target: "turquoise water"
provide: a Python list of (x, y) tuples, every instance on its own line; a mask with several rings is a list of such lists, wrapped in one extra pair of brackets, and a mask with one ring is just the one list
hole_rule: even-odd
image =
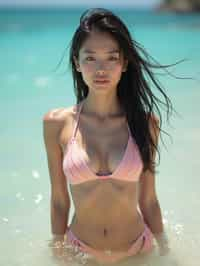
[[(68, 64), (68, 45), (79, 22), (79, 17), (84, 9), (26, 10), (0, 10), (0, 108), (2, 116), (0, 127), (0, 156), (1, 168), (0, 175), (1, 179), (0, 194), (0, 232), (2, 240), (1, 247), (0, 264), (13, 266), (38, 265), (58, 265), (52, 259), (47, 243), (50, 238), (50, 218), (49, 203), (50, 185), (42, 134), (42, 118), (47, 111), (54, 108), (70, 106), (75, 103), (72, 80)], [(200, 185), (199, 172), (200, 124), (199, 120), (200, 110), (199, 104), (200, 96), (200, 15), (187, 15), (161, 14), (151, 11), (119, 10), (112, 8), (125, 21), (135, 39), (142, 44), (153, 57), (163, 64), (170, 64), (182, 59), (188, 60), (174, 67), (169, 71), (180, 77), (190, 77), (194, 79), (175, 79), (169, 76), (159, 76), (167, 92), (180, 116), (173, 116), (170, 127), (164, 120), (164, 129), (173, 137), (173, 142), (163, 133), (167, 151), (161, 143), (161, 162), (156, 180), (157, 192), (163, 215), (164, 222), (171, 241), (172, 251), (169, 256), (159, 257), (156, 254), (148, 260), (149, 265), (198, 265), (200, 257), (199, 252), (200, 243), (199, 232), (200, 217), (198, 213), (200, 202), (198, 194)], [(62, 55), (66, 49), (64, 59), (56, 72), (55, 69)], [(70, 214), (70, 220), (73, 213), (73, 205)]]

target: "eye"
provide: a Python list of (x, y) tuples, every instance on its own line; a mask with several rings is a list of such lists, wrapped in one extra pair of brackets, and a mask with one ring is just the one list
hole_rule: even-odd
[(116, 61), (118, 60), (118, 58), (113, 56), (109, 58), (109, 60)]
[(87, 57), (86, 58), (87, 61), (92, 61), (94, 58), (90, 56), (89, 56)]

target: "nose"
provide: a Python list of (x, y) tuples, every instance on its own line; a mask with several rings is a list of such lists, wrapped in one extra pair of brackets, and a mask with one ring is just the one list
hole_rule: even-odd
[(105, 70), (99, 69), (97, 69), (96, 72), (96, 74), (103, 75), (105, 74)]
[(96, 74), (102, 75), (106, 73), (106, 64), (103, 62), (98, 62), (98, 64), (96, 66)]

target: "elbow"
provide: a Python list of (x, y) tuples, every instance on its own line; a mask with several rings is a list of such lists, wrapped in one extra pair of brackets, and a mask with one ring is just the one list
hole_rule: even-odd
[(156, 198), (152, 200), (150, 200), (147, 202), (139, 202), (139, 206), (141, 211), (144, 212), (151, 212), (156, 209), (159, 208), (160, 208), (160, 206), (159, 202), (157, 198)]
[(158, 213), (160, 216), (160, 206), (158, 201), (154, 202), (152, 202), (148, 204), (146, 204), (140, 205), (140, 210), (142, 214), (142, 215), (147, 222), (147, 223), (151, 223), (149, 222), (152, 221), (158, 216)]
[(56, 199), (52, 197), (51, 198), (51, 208), (52, 208), (57, 211), (61, 213), (68, 211), (69, 211), (70, 206), (70, 202), (65, 200)]

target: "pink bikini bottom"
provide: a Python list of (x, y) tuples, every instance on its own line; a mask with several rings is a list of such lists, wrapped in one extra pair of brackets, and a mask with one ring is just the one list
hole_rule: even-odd
[(79, 251), (90, 255), (99, 262), (112, 263), (116, 262), (124, 258), (138, 254), (146, 253), (152, 250), (153, 248), (153, 235), (146, 223), (145, 228), (141, 235), (138, 237), (127, 251), (119, 251), (101, 250), (97, 250), (89, 246), (77, 238), (69, 228), (66, 232), (67, 240), (68, 244), (69, 243)]

